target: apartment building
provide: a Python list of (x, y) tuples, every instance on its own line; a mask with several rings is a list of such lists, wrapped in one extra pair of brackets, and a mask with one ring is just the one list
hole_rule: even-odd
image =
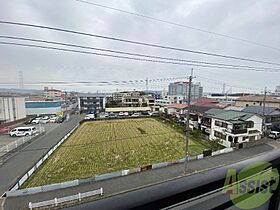
[[(168, 87), (168, 96), (179, 96), (188, 97), (189, 89), (189, 82), (173, 82), (175, 83), (170, 83)], [(197, 98), (199, 98), (203, 96), (203, 88), (200, 83), (196, 83), (191, 85), (191, 97), (192, 99)]]
[(62, 92), (61, 90), (45, 87), (44, 88), (44, 97), (48, 99), (54, 99), (61, 100), (62, 96)]
[(93, 112), (91, 113), (97, 113), (101, 112), (105, 110), (106, 96), (103, 94), (84, 94), (81, 93), (77, 95), (78, 108), (81, 113)]

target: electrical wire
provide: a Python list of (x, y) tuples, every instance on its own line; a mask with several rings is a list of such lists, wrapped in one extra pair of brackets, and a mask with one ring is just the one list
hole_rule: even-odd
[(204, 29), (191, 26), (178, 23), (170, 21), (157, 18), (145, 15), (138, 13), (133, 12), (126, 10), (103, 5), (87, 1), (81, 0), (75, 0), (78, 2), (99, 7), (108, 9), (124, 13), (131, 15), (137, 16), (143, 18), (148, 19), (159, 22), (163, 23), (180, 27), (205, 33), (213, 35), (231, 39), (234, 40), (255, 45), (275, 50), (280, 51), (280, 49), (260, 43), (249, 40), (236, 37), (225, 34), (215, 32)]
[(258, 63), (274, 65), (280, 66), (280, 63), (276, 63), (267, 61), (257, 60), (249, 58), (245, 58), (227, 55), (200, 51), (181, 48), (172, 47), (170, 46), (166, 46), (155, 44), (131, 40), (118, 38), (114, 37), (95, 34), (83, 32), (72, 30), (54, 27), (40, 25), (27, 23), (23, 23), (10, 21), (6, 21), (0, 20), (0, 24), (17, 25), (15, 26), (29, 27), (43, 29), (56, 31), (73, 34), (86, 36), (98, 38), (115, 41), (145, 46), (150, 47), (159, 48), (167, 50), (172, 50), (197, 54), (209, 56), (219, 57), (227, 59), (231, 59), (245, 61)]
[[(38, 48), (45, 49), (62, 51), (67, 52), (71, 52), (83, 54), (88, 54), (92, 55), (108, 57), (112, 57), (120, 59), (137, 60), (135, 61), (149, 62), (165, 64), (181, 65), (188, 66), (196, 66), (210, 68), (224, 69), (239, 70), (245, 70), (243, 69), (239, 68), (229, 67), (214, 65), (210, 65), (204, 64), (206, 65), (200, 64), (188, 63), (159, 60), (151, 59), (146, 59), (142, 58), (134, 57), (123, 56), (110, 54), (102, 53), (98, 53), (86, 51), (77, 50), (64, 48), (53, 47), (40, 45), (26, 44), (11, 42), (5, 42), (1, 41), (0, 44), (5, 45), (10, 45), (26, 47)], [(277, 70), (271, 70), (253, 69), (246, 69), (246, 70), (264, 72), (280, 72)]]
[(34, 39), (23, 37), (8, 36), (0, 35), (0, 38), (16, 40), (27, 41), (34, 42), (51, 44), (58, 45), (87, 49), (105, 52), (115, 53), (127, 55), (143, 57), (157, 59), (163, 60), (167, 60), (183, 62), (190, 63), (205, 64), (223, 66), (228, 67), (232, 67), (246, 69), (256, 69), (271, 70), (280, 71), (280, 69), (275, 68), (259, 67), (254, 66), (238, 65), (219, 63), (202, 61), (190, 60), (182, 59), (167, 57), (156, 56), (137, 53), (127, 52), (115, 50), (100, 48), (85, 46), (67, 43), (50, 41), (46, 40), (38, 39)]

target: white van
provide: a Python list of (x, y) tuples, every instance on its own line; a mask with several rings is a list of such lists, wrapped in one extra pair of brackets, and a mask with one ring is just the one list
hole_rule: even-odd
[(280, 139), (280, 132), (274, 131), (270, 131), (269, 137), (275, 139), (275, 140)]
[(32, 126), (34, 127), (18, 127), (11, 130), (9, 134), (12, 137), (26, 136), (30, 136), (36, 133), (37, 133), (36, 127)]

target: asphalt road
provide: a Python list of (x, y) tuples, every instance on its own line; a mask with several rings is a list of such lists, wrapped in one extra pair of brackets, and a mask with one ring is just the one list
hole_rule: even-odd
[[(70, 188), (42, 193), (36, 194), (17, 197), (11, 197), (6, 199), (4, 205), (4, 209), (8, 209), (10, 210), (22, 208), (26, 208), (29, 202), (37, 202), (52, 199), (56, 197), (60, 197), (69, 196), (81, 192), (85, 192), (97, 189), (103, 186), (105, 197), (113, 194), (117, 194), (124, 191), (131, 190), (148, 185), (153, 184), (177, 177), (182, 175), (184, 170), (184, 164), (177, 164), (166, 167), (154, 170), (150, 170), (139, 173), (134, 174), (127, 176), (90, 183)], [(276, 143), (275, 145), (271, 145), (265, 144), (249, 148), (238, 150), (234, 152), (212, 157), (208, 157), (200, 160), (194, 160), (189, 162), (187, 172), (191, 173), (219, 166), (219, 165), (228, 164), (252, 157), (261, 153), (269, 151), (275, 149), (276, 147), (280, 147), (280, 143)], [(68, 208), (72, 210), (85, 209), (91, 209), (91, 203), (87, 203), (82, 205)]]
[(40, 159), (43, 155), (61, 139), (73, 128), (77, 125), (80, 119), (79, 115), (72, 115), (69, 121), (61, 124), (56, 128), (55, 128), (49, 132), (35, 140), (29, 144), (19, 151), (12, 157), (0, 167), (0, 196), (4, 193), (9, 190), (9, 188), (13, 186), (20, 177)]

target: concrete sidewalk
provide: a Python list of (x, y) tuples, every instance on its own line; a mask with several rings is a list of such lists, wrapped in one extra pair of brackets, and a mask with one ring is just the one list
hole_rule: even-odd
[[(76, 194), (80, 192), (85, 192), (93, 190), (98, 188), (103, 187), (105, 196), (119, 193), (124, 191), (128, 191), (137, 188), (153, 184), (175, 178), (183, 175), (184, 169), (184, 164), (177, 164), (162, 168), (156, 169), (121, 177), (100, 181), (89, 184), (80, 185), (75, 187), (54, 191), (30, 195), (15, 197), (6, 198), (4, 205), (4, 209), (12, 210), (15, 209), (22, 209), (27, 208), (29, 202), (37, 202), (52, 199), (56, 197), (62, 197), (71, 195)], [(217, 156), (211, 157), (207, 157), (203, 159), (190, 161), (188, 164), (188, 173), (192, 173), (212, 168), (219, 166), (228, 164), (240, 161), (265, 152), (275, 149), (276, 147), (280, 147), (280, 142), (272, 145), (264, 144), (249, 148), (239, 150), (229, 153)]]

